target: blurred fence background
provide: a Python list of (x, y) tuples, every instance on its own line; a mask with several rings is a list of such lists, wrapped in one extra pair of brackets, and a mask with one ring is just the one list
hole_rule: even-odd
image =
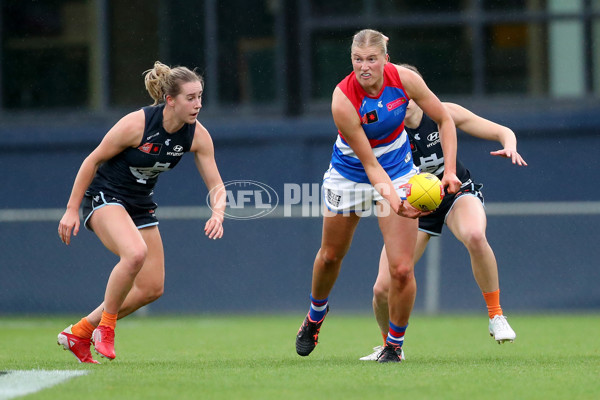
[[(285, 184), (319, 184), (327, 166), (336, 132), (327, 107), (334, 85), (351, 71), (349, 49), (352, 33), (369, 26), (389, 35), (391, 60), (417, 65), (431, 88), (444, 101), (455, 101), (488, 118), (511, 127), (518, 136), (519, 150), (530, 165), (523, 169), (488, 154), (499, 146), (459, 133), (459, 155), (478, 181), (483, 182), (488, 212), (488, 238), (498, 258), (503, 306), (507, 311), (600, 310), (599, 271), (600, 248), (595, 244), (600, 217), (596, 176), (600, 163), (597, 153), (600, 148), (600, 0), (433, 1), (228, 1), (165, 1), (54, 0), (29, 2), (6, 0), (1, 1), (0, 96), (0, 161), (5, 168), (0, 189), (0, 314), (86, 312), (101, 300), (106, 280), (116, 260), (89, 231), (82, 230), (69, 248), (61, 244), (55, 232), (80, 163), (121, 115), (149, 103), (141, 75), (155, 61), (198, 68), (206, 78), (205, 105), (198, 118), (214, 136), (217, 159), (224, 181), (251, 180), (269, 185), (283, 198)], [(225, 239), (214, 242), (203, 237), (204, 218), (175, 212), (181, 207), (205, 207), (206, 190), (190, 158), (186, 157), (176, 169), (161, 176), (156, 193), (161, 231), (165, 246), (167, 275), (165, 296), (150, 306), (150, 312), (222, 312), (303, 311), (307, 308), (313, 260), (320, 243), (321, 219), (317, 217), (284, 217), (277, 213), (261, 219), (225, 221)], [(419, 289), (416, 311), (479, 311), (485, 306), (472, 276), (467, 251), (447, 230), (417, 267)], [(362, 220), (330, 301), (333, 308), (350, 311), (368, 311), (382, 240), (374, 217)]]

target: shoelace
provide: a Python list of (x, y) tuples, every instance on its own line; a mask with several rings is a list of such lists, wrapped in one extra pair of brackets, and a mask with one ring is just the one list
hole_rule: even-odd
[(109, 332), (109, 329), (104, 329), (100, 328), (99, 330), (101, 334), (100, 337), (102, 342), (109, 344), (114, 344), (114, 335), (111, 335), (107, 333), (106, 334), (103, 332)]
[(503, 316), (497, 316), (493, 319), (495, 320), (494, 325), (498, 326), (501, 330), (507, 330), (508, 328), (508, 323), (505, 317)]

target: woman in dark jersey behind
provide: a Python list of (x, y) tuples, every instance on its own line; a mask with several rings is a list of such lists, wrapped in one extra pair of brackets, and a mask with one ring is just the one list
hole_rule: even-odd
[(225, 203), (225, 190), (215, 161), (213, 142), (208, 132), (196, 119), (202, 106), (203, 78), (186, 67), (170, 67), (156, 61), (154, 68), (145, 72), (145, 87), (154, 101), (152, 105), (126, 115), (112, 127), (98, 146), (83, 162), (76, 177), (65, 213), (59, 224), (58, 236), (68, 246), (72, 234), (77, 235), (80, 227), (79, 210), (81, 206), (85, 226), (94, 232), (108, 249), (119, 257), (119, 261), (112, 270), (106, 288), (104, 300), (95, 310), (75, 324), (68, 327), (58, 335), (58, 343), (75, 355), (79, 362), (98, 363), (92, 358), (90, 347), (93, 342), (96, 353), (110, 360), (115, 359), (114, 336), (116, 320), (124, 317), (161, 296), (164, 289), (164, 253), (152, 196), (159, 174), (175, 167), (185, 152), (193, 152), (196, 165), (210, 193), (212, 215), (204, 227), (205, 234), (212, 239), (222, 238)]
[[(487, 305), (489, 320), (489, 332), (498, 343), (515, 340), (516, 335), (503, 314), (499, 298), (499, 282), (497, 264), (494, 254), (486, 238), (486, 216), (483, 204), (482, 184), (472, 182), (470, 171), (456, 158), (456, 174), (462, 183), (457, 193), (446, 194), (439, 208), (432, 213), (419, 218), (419, 229), (414, 256), (415, 263), (421, 258), (431, 236), (441, 236), (443, 225), (447, 225), (456, 238), (464, 244), (470, 255), (473, 274)], [(410, 140), (414, 163), (423, 172), (429, 172), (441, 178), (444, 171), (444, 158), (440, 142), (437, 124), (422, 111), (414, 102), (409, 101), (404, 122)], [(499, 141), (504, 149), (491, 152), (491, 155), (509, 158), (513, 164), (524, 166), (528, 165), (517, 151), (517, 142), (514, 133), (508, 128), (485, 119), (456, 104), (450, 103), (443, 103), (458, 128), (471, 135), (482, 139)], [(389, 282), (388, 262), (384, 246), (381, 255), (379, 271), (373, 290), (373, 309), (383, 336), (387, 331), (388, 312), (387, 297)], [(372, 354), (362, 357), (361, 360), (376, 360), (383, 346), (376, 346)], [(402, 66), (418, 73), (415, 67), (404, 64)]]

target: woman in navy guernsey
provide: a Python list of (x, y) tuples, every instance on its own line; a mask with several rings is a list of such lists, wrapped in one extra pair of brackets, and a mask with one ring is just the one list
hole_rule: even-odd
[[(489, 320), (488, 329), (490, 334), (498, 343), (511, 342), (516, 338), (516, 334), (509, 324), (500, 305), (500, 295), (498, 271), (496, 259), (485, 235), (487, 222), (483, 203), (482, 184), (472, 182), (470, 171), (457, 159), (456, 164), (457, 175), (463, 184), (457, 193), (446, 195), (438, 208), (433, 213), (419, 218), (419, 229), (415, 251), (415, 263), (421, 258), (431, 237), (441, 235), (445, 223), (455, 237), (464, 244), (469, 253), (474, 277), (482, 293), (487, 307)], [(411, 100), (408, 105), (404, 122), (411, 144), (415, 164), (421, 171), (431, 173), (441, 177), (445, 168), (445, 158), (439, 141), (437, 124), (417, 105)], [(516, 165), (523, 166), (527, 165), (517, 150), (517, 141), (514, 133), (511, 129), (480, 117), (459, 105), (451, 103), (443, 103), (448, 110), (456, 126), (466, 133), (479, 138), (498, 141), (504, 148), (494, 151), (490, 155), (508, 158)], [(388, 293), (390, 286), (390, 278), (387, 254), (383, 248), (380, 260), (379, 271), (373, 290), (373, 310), (383, 336), (387, 335), (388, 325)], [(376, 346), (371, 353), (360, 360), (376, 360), (384, 346)], [(418, 73), (414, 66), (402, 65), (408, 68)]]
[(223, 223), (225, 204), (225, 190), (215, 161), (213, 142), (208, 132), (196, 119), (202, 105), (203, 79), (195, 72), (183, 67), (170, 67), (156, 61), (154, 68), (145, 72), (145, 87), (154, 101), (152, 105), (126, 115), (112, 127), (98, 146), (83, 162), (76, 177), (65, 213), (59, 224), (58, 233), (61, 240), (68, 245), (72, 234), (77, 235), (80, 227), (79, 210), (81, 206), (85, 226), (94, 232), (106, 247), (120, 258), (109, 277), (103, 302), (88, 315), (75, 324), (68, 327), (58, 335), (58, 343), (75, 355), (79, 362), (98, 363), (92, 357), (90, 349), (91, 343), (99, 355), (110, 360), (115, 359), (114, 340), (116, 321), (160, 297), (164, 289), (164, 253), (152, 196), (159, 174), (174, 168), (186, 152), (192, 152), (198, 169), (209, 191), (212, 215), (205, 225), (204, 231), (208, 238), (217, 239), (223, 236)]
[(411, 98), (424, 109), (440, 126), (441, 141), (446, 161), (446, 167), (442, 181), (450, 193), (457, 191), (461, 183), (455, 173), (456, 139), (455, 127), (448, 112), (418, 74), (406, 68), (390, 63), (387, 53), (387, 39), (382, 33), (367, 29), (357, 33), (354, 37), (351, 49), (353, 72), (338, 84), (333, 93), (332, 108), (333, 119), (338, 129), (338, 137), (333, 149), (331, 164), (323, 179), (323, 197), (325, 205), (321, 246), (314, 261), (310, 309), (296, 336), (296, 352), (303, 357), (309, 355), (316, 346), (321, 326), (329, 309), (328, 298), (341, 268), (342, 260), (348, 250), (361, 215), (376, 204), (376, 210), (389, 261), (390, 284), (389, 299), (389, 329), (384, 350), (379, 357), (380, 362), (401, 362), (404, 336), (416, 294), (416, 284), (413, 273), (414, 265), (412, 258), (417, 236), (417, 218), (423, 214), (401, 199), (403, 192), (399, 187), (418, 171), (413, 163), (409, 141), (403, 123), (408, 102)]

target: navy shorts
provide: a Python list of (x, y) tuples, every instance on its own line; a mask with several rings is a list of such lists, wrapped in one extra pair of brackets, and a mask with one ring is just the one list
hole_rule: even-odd
[(432, 236), (437, 236), (441, 235), (446, 218), (454, 205), (455, 201), (462, 196), (467, 195), (471, 195), (477, 197), (484, 205), (484, 199), (483, 194), (481, 191), (483, 184), (477, 183), (473, 183), (471, 179), (470, 179), (465, 182), (463, 182), (458, 192), (450, 195), (446, 194), (439, 207), (432, 213), (426, 216), (419, 218), (419, 230), (427, 233)]
[(138, 229), (158, 225), (158, 220), (155, 214), (157, 205), (150, 201), (146, 205), (141, 206), (130, 201), (100, 192), (93, 192), (87, 191), (83, 199), (81, 208), (84, 221), (84, 226), (89, 230), (94, 231), (88, 224), (89, 219), (95, 210), (110, 204), (124, 207)]

